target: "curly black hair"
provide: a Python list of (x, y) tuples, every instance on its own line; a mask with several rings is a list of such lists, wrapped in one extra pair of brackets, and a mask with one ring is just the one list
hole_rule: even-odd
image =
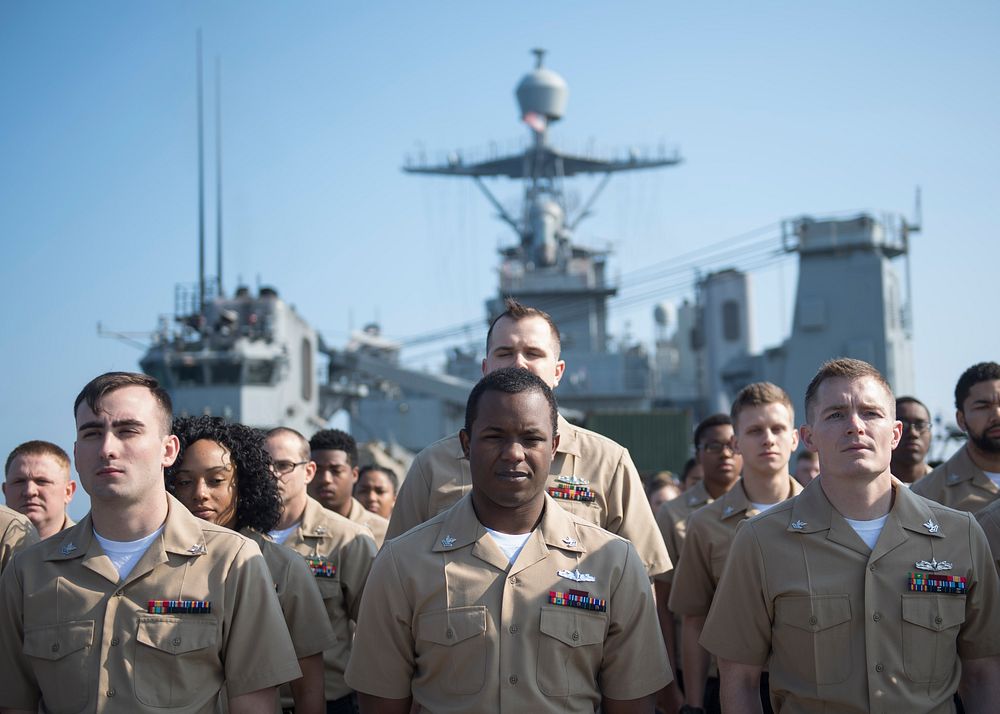
[(274, 529), (280, 519), (283, 505), (272, 469), (272, 460), (265, 446), (265, 437), (262, 431), (237, 423), (228, 423), (218, 417), (200, 416), (174, 418), (173, 431), (180, 441), (180, 451), (174, 463), (166, 472), (167, 489), (173, 491), (172, 483), (176, 471), (183, 460), (185, 449), (194, 442), (204, 439), (216, 442), (228, 450), (236, 471), (237, 500), (235, 530), (247, 527), (266, 533)]

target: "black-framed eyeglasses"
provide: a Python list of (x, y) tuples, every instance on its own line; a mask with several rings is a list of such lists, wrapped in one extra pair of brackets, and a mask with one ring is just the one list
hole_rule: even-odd
[(274, 473), (279, 476), (286, 475), (298, 467), (307, 464), (308, 460), (298, 462), (284, 461), (278, 461), (273, 463), (272, 468)]
[(928, 431), (931, 427), (931, 423), (927, 421), (921, 420), (912, 421), (901, 419), (903, 431), (911, 429), (918, 434), (922, 434)]
[(732, 444), (727, 442), (713, 442), (715, 441), (702, 444), (700, 448), (704, 451), (713, 454), (721, 454), (724, 450), (728, 450), (731, 454), (735, 454), (735, 450)]

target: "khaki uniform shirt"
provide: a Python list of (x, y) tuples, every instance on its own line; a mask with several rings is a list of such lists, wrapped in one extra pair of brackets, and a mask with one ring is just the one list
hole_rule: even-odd
[[(960, 675), (959, 661), (1000, 654), (1000, 586), (983, 533), (970, 514), (956, 511), (913, 494), (894, 480), (895, 500), (874, 550), (870, 550), (827, 499), (818, 477), (800, 495), (746, 522), (736, 537), (729, 560), (701, 638), (702, 645), (721, 658), (769, 668), (772, 708), (781, 714), (822, 711), (827, 714), (885, 713), (951, 713)], [(909, 589), (913, 573), (923, 576), (957, 576), (965, 579), (965, 594)]]
[(976, 517), (984, 531), (994, 559), (999, 574), (1000, 572), (1000, 501), (999, 499), (977, 513)]
[[(737, 529), (742, 521), (759, 513), (747, 498), (741, 478), (728, 492), (712, 503), (700, 509), (689, 518), (687, 532), (672, 588), (669, 605), (671, 611), (679, 615), (704, 616), (708, 613)], [(794, 496), (802, 491), (801, 485), (789, 476), (790, 495)]]
[(14, 553), (39, 541), (39, 535), (28, 518), (6, 506), (0, 505), (0, 574), (4, 570)]
[(975, 513), (1000, 498), (1000, 488), (977, 466), (973, 462), (968, 453), (967, 446), (963, 446), (945, 462), (911, 486), (912, 492), (954, 509)]
[[(672, 680), (654, 609), (647, 573), (631, 544), (557, 507), (547, 496), (543, 517), (512, 565), (476, 517), (469, 495), (458, 504), (402, 537), (387, 542), (376, 561), (362, 607), (354, 650), (347, 674), (348, 682), (357, 690), (384, 698), (412, 698), (430, 713), (483, 711), (524, 714), (595, 712), (603, 697), (626, 700), (642, 697), (662, 688)], [(604, 612), (550, 603), (550, 593), (577, 590), (605, 602)]]
[[(169, 510), (161, 535), (152, 543), (124, 582), (96, 539), (90, 515), (71, 528), (16, 556), (0, 582), (0, 707), (51, 712), (176, 712), (207, 714), (214, 712), (224, 682), (231, 697), (274, 686), (301, 676), (267, 568), (257, 546), (239, 534), (198, 519), (171, 496), (167, 496)], [(148, 603), (155, 601), (200, 601), (210, 603), (210, 612), (152, 613)]]
[(333, 701), (349, 694), (351, 690), (344, 680), (344, 674), (350, 654), (352, 634), (350, 621), (356, 621), (361, 599), (376, 550), (370, 530), (327, 509), (310, 497), (298, 528), (288, 538), (284, 544), (312, 561), (310, 566), (322, 597), (328, 620), (334, 629), (335, 644), (324, 651), (325, 679), (325, 696), (327, 701)]
[(368, 510), (356, 499), (352, 498), (352, 502), (351, 509), (348, 515), (348, 519), (354, 522), (368, 527), (374, 539), (377, 548), (381, 548), (383, 542), (384, 542), (389, 521), (381, 516)]
[[(650, 576), (669, 571), (672, 566), (656, 525), (638, 473), (626, 449), (610, 439), (572, 425), (560, 416), (558, 420), (559, 445), (551, 466), (548, 489), (570, 485), (558, 479), (582, 478), (594, 497), (592, 501), (557, 500), (559, 505), (582, 518), (631, 541), (635, 546)], [(458, 436), (454, 435), (434, 443), (416, 456), (399, 491), (388, 528), (387, 538), (396, 537), (448, 508), (471, 490), (471, 473), (469, 463), (464, 456)]]
[(675, 565), (674, 569), (657, 575), (655, 579), (662, 582), (672, 583), (687, 531), (688, 520), (693, 512), (703, 506), (714, 501), (700, 480), (696, 485), (676, 498), (666, 502), (661, 506), (656, 514), (656, 521), (671, 561)]

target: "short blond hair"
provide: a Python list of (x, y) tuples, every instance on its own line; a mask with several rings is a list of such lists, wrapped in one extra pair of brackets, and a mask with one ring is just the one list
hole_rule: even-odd
[(738, 421), (739, 414), (746, 408), (775, 404), (782, 404), (787, 408), (791, 420), (794, 426), (794, 407), (791, 399), (787, 393), (779, 386), (769, 382), (756, 382), (748, 385), (740, 390), (733, 402), (730, 415), (735, 428)]
[(861, 360), (850, 358), (840, 358), (824, 362), (808, 385), (805, 394), (806, 419), (811, 423), (812, 419), (812, 413), (820, 386), (825, 380), (837, 378), (845, 378), (854, 381), (865, 378), (872, 378), (884, 388), (887, 394), (892, 416), (895, 417), (895, 398), (888, 382), (882, 374), (873, 365)]

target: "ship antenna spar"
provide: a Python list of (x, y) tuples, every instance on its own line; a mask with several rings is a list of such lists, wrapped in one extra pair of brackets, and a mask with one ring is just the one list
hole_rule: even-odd
[(546, 50), (541, 48), (535, 48), (531, 50), (536, 58), (536, 62), (535, 69), (540, 69), (543, 65), (543, 60)]
[(198, 308), (199, 314), (204, 314), (205, 302), (205, 241), (204, 196), (203, 119), (202, 58), (202, 39), (200, 28), (197, 34), (197, 89), (198, 93), (197, 106), (198, 136), (198, 220), (199, 242), (199, 257)]

